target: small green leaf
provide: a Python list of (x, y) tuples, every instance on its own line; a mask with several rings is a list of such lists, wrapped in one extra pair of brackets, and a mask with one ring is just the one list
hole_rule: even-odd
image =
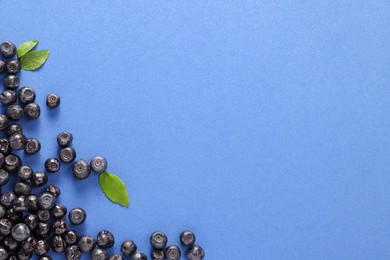
[(99, 183), (101, 188), (104, 193), (110, 200), (123, 206), (129, 207), (129, 202), (127, 189), (123, 181), (117, 176), (106, 171), (99, 175)]
[(36, 50), (27, 53), (20, 58), (20, 61), (22, 69), (27, 70), (35, 70), (41, 67), (46, 61), (51, 51), (47, 50)]
[(31, 40), (33, 41), (28, 41), (21, 44), (17, 49), (17, 56), (20, 58), (30, 51), (31, 50), (37, 45), (39, 41), (37, 40)]

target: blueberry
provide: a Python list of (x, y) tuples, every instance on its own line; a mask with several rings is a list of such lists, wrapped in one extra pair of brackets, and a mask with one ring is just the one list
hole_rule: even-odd
[(37, 241), (33, 235), (30, 235), (30, 236), (23, 241), (22, 241), (21, 245), (24, 250), (29, 251), (33, 251), (35, 244), (36, 246)]
[(66, 244), (64, 240), (60, 235), (57, 235), (52, 238), (51, 245), (52, 250), (57, 253), (61, 253), (65, 251), (66, 247)]
[(58, 159), (56, 158), (50, 158), (48, 159), (47, 159), (45, 163), (45, 167), (46, 171), (53, 173), (58, 171), (60, 168), (60, 163)]
[(19, 246), (19, 242), (14, 239), (14, 238), (10, 235), (4, 238), (4, 244), (5, 248), (9, 250), (10, 251), (15, 251)]
[(38, 240), (34, 248), (34, 252), (37, 256), (41, 256), (46, 254), (48, 252), (49, 248), (48, 243), (44, 240)]
[(18, 170), (18, 173), (17, 174), (20, 179), (25, 180), (30, 180), (32, 178), (33, 172), (32, 168), (28, 166), (24, 165), (25, 166), (21, 166)]
[(102, 173), (102, 172), (106, 171), (107, 167), (107, 162), (105, 158), (101, 156), (96, 156), (91, 160), (90, 165), (92, 170), (98, 173)]
[(60, 150), (59, 155), (61, 161), (67, 163), (74, 161), (76, 157), (76, 151), (71, 147), (65, 147)]
[(27, 215), (24, 219), (24, 223), (28, 226), (30, 230), (35, 230), (37, 228), (39, 221), (37, 216), (33, 214), (31, 214)]
[(92, 237), (88, 235), (84, 235), (86, 236), (83, 236), (79, 239), (78, 244), (79, 247), (82, 252), (90, 252), (95, 248), (96, 244), (96, 240)]
[(28, 210), (28, 206), (27, 197), (23, 195), (21, 195), (14, 201), (13, 206), (13, 210), (16, 212), (21, 212), (26, 211)]
[(125, 240), (121, 245), (120, 250), (124, 255), (129, 256), (130, 256), (136, 252), (137, 248), (136, 244), (132, 241), (134, 240)]
[(31, 181), (32, 185), (36, 187), (40, 187), (44, 185), (48, 182), (48, 178), (46, 174), (47, 173), (41, 172), (43, 171), (38, 171), (33, 173)]
[(51, 210), (51, 215), (55, 218), (60, 219), (58, 218), (63, 218), (66, 214), (67, 213), (67, 209), (66, 206), (60, 204), (56, 204)]
[(153, 248), (156, 249), (163, 249), (166, 245), (168, 240), (166, 235), (162, 232), (161, 231), (157, 231), (153, 233), (150, 238), (150, 242)]
[(37, 213), (36, 212), (38, 218), (40, 222), (48, 222), (51, 216), (50, 211), (48, 210), (38, 210)]
[(0, 206), (0, 219), (2, 219), (6, 214), (6, 208), (1, 205)]
[(41, 222), (39, 222), (36, 228), (35, 233), (37, 235), (43, 238), (48, 238), (51, 234), (51, 228), (50, 224)]
[(36, 97), (36, 94), (34, 89), (28, 86), (25, 86), (21, 88), (18, 93), (19, 100), (22, 104), (26, 104), (34, 102)]
[(31, 259), (32, 255), (32, 251), (28, 251), (23, 249), (24, 248), (21, 248), (17, 251), (16, 256), (17, 254), (17, 259), (20, 260), (27, 260)]
[(197, 245), (194, 245), (188, 250), (187, 255), (188, 259), (191, 260), (201, 260), (205, 256), (205, 252), (204, 251), (201, 247)]
[(17, 198), (17, 196), (12, 192), (6, 192), (0, 197), (0, 201), (1, 205), (8, 209), (12, 207), (14, 202)]
[(43, 192), (42, 194), (38, 196), (38, 207), (41, 209), (46, 210), (50, 209), (54, 207), (56, 202), (56, 198), (52, 193), (48, 192)]
[[(8, 155), (11, 150), (10, 146), (9, 148), (9, 143), (8, 138), (0, 138), (0, 152), (4, 155)], [(0, 114), (0, 129), (1, 127), (1, 118), (2, 118)]]
[(68, 217), (70, 221), (73, 225), (79, 225), (83, 223), (85, 221), (86, 217), (86, 212), (81, 208), (73, 208), (69, 213)]
[(40, 256), (39, 259), (40, 260), (52, 260), (52, 257), (47, 255), (42, 255), (44, 256)]
[(3, 168), (9, 172), (13, 172), (18, 170), (21, 165), (21, 160), (19, 156), (15, 154), (10, 154), (5, 157)]
[(24, 195), (29, 195), (32, 189), (32, 186), (30, 182), (23, 180), (19, 180), (15, 182), (13, 188), (14, 192), (17, 196)]
[(74, 176), (78, 179), (84, 179), (90, 176), (91, 170), (90, 166), (89, 165), (86, 161), (81, 159), (82, 160), (77, 161), (73, 166), (73, 172)]
[(28, 209), (33, 212), (37, 211), (38, 209), (38, 201), (37, 203), (38, 199), (37, 196), (35, 194), (31, 194), (27, 196), (28, 202)]
[(17, 48), (16, 48), (15, 44), (10, 41), (5, 41), (0, 44), (0, 53), (2, 57), (7, 58), (11, 58), (15, 56)]
[(23, 134), (23, 130), (22, 126), (16, 123), (13, 123), (8, 126), (7, 131), (8, 136), (12, 136), (14, 134)]
[(94, 260), (108, 260), (108, 254), (106, 250), (97, 248), (95, 249), (94, 249), (91, 255), (91, 259)]
[(56, 185), (49, 185), (51, 186), (47, 187), (46, 191), (52, 193), (57, 199), (60, 196), (61, 192), (60, 188)]
[(24, 151), (28, 154), (34, 154), (39, 152), (41, 148), (41, 146), (40, 142), (36, 139), (32, 138), (28, 138), (26, 141), (26, 146), (25, 144)]
[(0, 130), (3, 130), (7, 128), (8, 126), (8, 119), (6, 115), (2, 114), (0, 114)]
[(16, 224), (12, 229), (12, 237), (17, 241), (22, 241), (26, 239), (30, 236), (30, 230), (27, 225), (23, 223), (18, 223), (20, 224)]
[(5, 157), (1, 152), (0, 154), (0, 167), (2, 167), (5, 161)]
[(66, 260), (78, 260), (80, 259), (82, 254), (79, 247), (76, 245), (71, 245), (66, 248), (65, 254)]
[(124, 260), (124, 259), (120, 254), (117, 254), (110, 256), (109, 260)]
[(67, 230), (68, 229), (68, 225), (67, 222), (61, 219), (56, 220), (53, 224), (53, 230), (56, 235), (60, 235), (64, 234)]
[(33, 120), (37, 119), (40, 115), (40, 106), (38, 104), (34, 103), (29, 103), (24, 107), (23, 112), (26, 118), (30, 120)]
[(23, 212), (18, 212), (13, 208), (9, 208), (11, 209), (7, 209), (6, 218), (10, 220), (14, 223), (18, 223), (22, 221), (23, 217)]
[(186, 246), (190, 246), (194, 244), (195, 242), (195, 236), (193, 232), (186, 230), (187, 231), (183, 231), (180, 236), (180, 240), (182, 244)]
[(0, 260), (4, 260), (8, 259), (8, 254), (6, 250), (2, 247), (0, 247)]
[(49, 94), (46, 99), (46, 105), (50, 108), (55, 108), (59, 106), (60, 104), (60, 96), (56, 94)]
[(12, 90), (6, 90), (0, 93), (0, 103), (1, 103), (6, 106), (8, 106), (15, 103), (17, 98), (16, 93)]
[(3, 84), (6, 89), (13, 90), (17, 89), (19, 87), (20, 81), (19, 77), (15, 75), (7, 75), (3, 80)]
[(16, 59), (17, 60), (12, 60), (7, 63), (7, 69), (10, 74), (15, 74), (19, 72), (21, 68), (21, 66), (18, 60)]
[(6, 236), (11, 233), (11, 232), (13, 225), (11, 220), (4, 218), (3, 217), (0, 221), (0, 234), (4, 235), (5, 236)]
[(181, 252), (178, 246), (174, 245), (170, 245), (165, 251), (165, 255), (167, 259), (168, 260), (179, 260), (181, 256)]
[(141, 252), (136, 252), (131, 256), (131, 260), (147, 260), (147, 258), (145, 254)]
[(7, 109), (7, 116), (10, 120), (17, 121), (23, 116), (23, 109), (18, 105), (17, 105), (13, 104), (15, 105), (10, 105)]
[(6, 62), (5, 62), (2, 60), (0, 60), (0, 74), (6, 71)]
[(165, 255), (164, 251), (160, 250), (153, 250), (151, 256), (152, 260), (164, 260), (165, 256)]
[(115, 241), (113, 234), (109, 231), (108, 230), (104, 230), (100, 232), (99, 232), (97, 236), (97, 240), (96, 240), (98, 245), (103, 248), (110, 248), (114, 245)]
[(5, 170), (4, 169), (0, 169), (0, 186), (3, 186), (7, 184), (10, 178), (10, 174)]
[(74, 230), (70, 230), (68, 231), (64, 234), (64, 237), (65, 241), (68, 245), (72, 245), (77, 243), (78, 239), (78, 235), (76, 231)]
[(64, 131), (64, 132), (59, 133), (57, 137), (57, 143), (62, 147), (67, 147), (72, 143), (73, 139), (73, 135), (71, 133), (67, 132)]
[(9, 144), (11, 148), (11, 149), (16, 150), (20, 150), (24, 149), (26, 142), (26, 137), (22, 134), (21, 134), (15, 133), (17, 134), (13, 134), (10, 138), (9, 136)]

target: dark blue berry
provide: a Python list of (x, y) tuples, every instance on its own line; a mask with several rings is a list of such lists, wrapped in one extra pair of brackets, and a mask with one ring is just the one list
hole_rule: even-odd
[(64, 237), (65, 241), (68, 245), (72, 245), (77, 243), (78, 239), (78, 235), (76, 231), (74, 230), (70, 230), (68, 231), (64, 234)]
[(141, 252), (136, 252), (131, 256), (131, 260), (147, 260), (147, 258), (145, 254)]
[(96, 240), (98, 245), (103, 248), (110, 248), (114, 245), (115, 241), (115, 239), (113, 235), (110, 231), (106, 230), (102, 230), (104, 231), (99, 232), (97, 236), (97, 240)]
[(6, 71), (6, 62), (5, 62), (2, 60), (0, 60), (0, 74)]
[(187, 256), (189, 260), (201, 260), (205, 256), (205, 252), (204, 251), (201, 247), (197, 245), (193, 245), (187, 252)]
[(60, 104), (60, 96), (56, 94), (49, 94), (46, 99), (46, 105), (50, 108), (55, 108), (59, 106)]
[[(0, 138), (0, 153), (2, 153), (4, 155), (8, 155), (11, 150), (10, 146), (9, 148), (9, 143), (8, 138)], [(1, 114), (0, 116), (0, 127), (1, 125)]]
[(78, 179), (84, 179), (90, 176), (91, 170), (91, 169), (89, 165), (85, 160), (82, 159), (78, 161), (73, 165), (73, 172), (74, 176)]
[(124, 260), (124, 259), (120, 254), (117, 254), (110, 256), (109, 260)]
[(28, 226), (31, 231), (32, 231), (36, 229), (39, 223), (39, 221), (37, 216), (33, 214), (31, 214), (27, 215), (24, 219), (24, 223)]
[(19, 156), (15, 154), (10, 154), (5, 157), (3, 168), (9, 172), (13, 172), (18, 170), (21, 165), (21, 160)]
[(62, 218), (66, 215), (67, 211), (67, 210), (66, 206), (60, 204), (56, 204), (51, 210), (51, 214), (53, 217), (59, 219), (57, 218)]
[(57, 143), (62, 147), (67, 147), (72, 143), (73, 139), (73, 135), (70, 133), (65, 131), (60, 133), (59, 133), (57, 137)]
[(150, 238), (150, 242), (153, 248), (156, 249), (163, 249), (166, 245), (168, 241), (167, 237), (164, 233), (160, 231), (157, 231), (153, 233)]
[(19, 246), (19, 242), (14, 239), (10, 234), (9, 236), (5, 237), (4, 242), (4, 247), (10, 251), (15, 251)]
[(0, 169), (0, 186), (3, 186), (7, 184), (10, 178), (10, 174), (5, 170), (4, 169)]
[(60, 235), (57, 235), (52, 238), (51, 245), (52, 250), (57, 253), (61, 253), (65, 251), (66, 247), (66, 244), (64, 240)]
[(73, 208), (69, 213), (68, 217), (70, 221), (73, 225), (79, 225), (83, 223), (85, 221), (86, 217), (86, 212), (81, 208)]
[(42, 239), (43, 240), (38, 240), (34, 248), (34, 252), (37, 256), (41, 256), (46, 254), (48, 252), (49, 248), (47, 241), (46, 241)]
[(96, 244), (96, 240), (92, 237), (88, 235), (84, 235), (79, 239), (78, 244), (79, 247), (82, 252), (90, 252), (95, 248)]
[(6, 89), (13, 90), (17, 89), (19, 87), (20, 81), (19, 77), (15, 75), (9, 75), (3, 79), (3, 84)]
[(43, 171), (38, 171), (33, 173), (31, 181), (32, 185), (36, 187), (40, 187), (44, 185), (48, 182), (48, 178), (46, 174), (47, 173), (41, 172)]
[[(23, 241), (22, 241), (21, 245), (23, 249), (29, 251), (33, 251), (35, 244), (36, 246), (37, 241), (34, 236), (35, 235), (30, 235), (28, 238)], [(32, 231), (30, 228), (30, 232)]]
[(76, 157), (76, 151), (71, 147), (65, 147), (60, 150), (59, 155), (61, 161), (67, 163), (74, 161)]
[(37, 139), (33, 138), (28, 138), (26, 141), (26, 146), (25, 144), (24, 151), (28, 154), (34, 154), (39, 152), (41, 148), (40, 142)]
[(2, 114), (0, 114), (0, 130), (3, 130), (7, 128), (8, 126), (8, 119), (6, 115)]
[(6, 250), (2, 247), (0, 247), (0, 260), (4, 260), (8, 259), (8, 254)]
[(20, 212), (27, 211), (28, 209), (27, 197), (23, 195), (21, 195), (14, 201), (13, 210), (16, 212)]
[(66, 260), (79, 260), (81, 257), (82, 253), (80, 249), (77, 245), (71, 245), (66, 248), (65, 254)]
[(50, 224), (41, 222), (39, 222), (36, 228), (35, 233), (39, 236), (43, 238), (48, 238), (51, 234), (51, 228)]
[(164, 260), (165, 256), (165, 255), (164, 251), (160, 250), (153, 250), (151, 256), (152, 260)]
[(10, 41), (5, 41), (0, 44), (0, 52), (1, 56), (8, 59), (9, 58), (11, 58), (15, 56), (17, 48), (16, 48), (15, 44)]
[(38, 196), (38, 207), (41, 209), (46, 210), (50, 209), (54, 207), (56, 202), (56, 198), (52, 193), (48, 192), (43, 192), (42, 194)]
[(32, 88), (28, 86), (25, 86), (21, 88), (18, 93), (18, 96), (20, 103), (25, 104), (31, 103), (35, 101), (36, 95), (35, 90)]
[(51, 216), (50, 211), (48, 210), (38, 210), (37, 213), (36, 212), (38, 218), (40, 222), (48, 222)]
[(35, 194), (31, 194), (27, 196), (28, 200), (28, 207), (29, 211), (34, 212), (38, 210), (38, 202), (37, 204), (38, 199), (36, 195)]
[(24, 149), (26, 142), (26, 137), (22, 134), (20, 134), (16, 133), (9, 137), (9, 144), (11, 148), (11, 149), (16, 150), (20, 150)]
[(20, 242), (25, 240), (26, 239), (30, 236), (30, 230), (27, 225), (23, 223), (18, 223), (20, 224), (16, 224), (12, 229), (12, 233), (11, 231), (12, 236), (15, 240)]
[(15, 103), (17, 98), (16, 95), (16, 93), (12, 90), (6, 90), (0, 93), (0, 103), (1, 103), (6, 106), (7, 106), (11, 105)]
[(19, 72), (21, 68), (21, 66), (19, 62), (19, 60), (12, 60), (7, 63), (7, 69), (10, 74), (15, 74)]
[(127, 256), (131, 256), (133, 254), (137, 251), (137, 247), (133, 240), (125, 240), (121, 245), (120, 250), (123, 254)]
[(60, 163), (58, 159), (56, 158), (50, 158), (45, 161), (45, 167), (46, 171), (53, 173), (58, 171), (60, 168)]
[(8, 136), (12, 136), (14, 134), (23, 134), (23, 130), (22, 126), (17, 123), (13, 123), (8, 126), (7, 131)]
[(68, 229), (68, 225), (67, 222), (61, 219), (56, 220), (53, 224), (53, 230), (56, 235), (60, 235), (64, 234), (67, 230)]
[(91, 168), (94, 172), (101, 173), (105, 171), (106, 171), (107, 167), (107, 162), (105, 158), (101, 156), (97, 156), (93, 158), (90, 163)]
[(30, 120), (33, 120), (37, 119), (40, 115), (40, 106), (38, 104), (34, 103), (29, 103), (24, 107), (23, 112), (26, 118)]
[(17, 121), (23, 116), (23, 109), (18, 105), (17, 105), (13, 104), (15, 105), (10, 105), (7, 109), (7, 116), (10, 120)]
[(108, 254), (106, 250), (98, 248), (97, 248), (95, 249), (94, 249), (91, 255), (91, 259), (94, 260), (108, 260)]
[(49, 185), (51, 186), (47, 187), (46, 191), (52, 193), (56, 198), (60, 196), (61, 192), (60, 188), (56, 185)]
[(0, 221), (0, 234), (4, 235), (5, 236), (6, 236), (11, 233), (11, 232), (13, 225), (12, 221), (8, 219), (4, 218), (3, 217)]
[(2, 195), (1, 194), (0, 201), (1, 205), (8, 209), (12, 207), (14, 202), (17, 198), (17, 196), (12, 192), (7, 192)]
[(18, 174), (17, 172), (19, 178), (23, 180), (30, 180), (32, 178), (33, 172), (32, 168), (28, 166), (24, 165), (24, 166), (19, 167), (18, 172)]
[(26, 195), (26, 196), (29, 195), (32, 189), (32, 187), (31, 183), (25, 180), (19, 180), (15, 182), (13, 188), (14, 192), (17, 196)]

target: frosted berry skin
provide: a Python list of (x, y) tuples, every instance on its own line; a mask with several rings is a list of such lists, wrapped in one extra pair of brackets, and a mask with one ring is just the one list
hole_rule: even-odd
[(73, 173), (76, 178), (82, 180), (80, 179), (85, 179), (90, 176), (91, 172), (91, 170), (90, 166), (86, 161), (81, 159), (82, 160), (77, 161), (73, 166)]
[(54, 207), (56, 202), (56, 198), (55, 197), (52, 193), (48, 192), (45, 192), (38, 196), (38, 206), (39, 208), (44, 210), (48, 210)]
[(18, 88), (20, 83), (19, 77), (15, 75), (7, 75), (3, 80), (3, 84), (6, 89), (10, 90), (14, 90)]
[(29, 237), (30, 235), (30, 230), (27, 225), (23, 223), (18, 223), (20, 224), (16, 224), (12, 229), (12, 236), (15, 240), (19, 242), (23, 241)]
[(131, 260), (147, 260), (147, 258), (145, 254), (141, 252), (136, 252), (131, 256)]
[(157, 231), (153, 233), (150, 238), (150, 242), (153, 248), (156, 249), (163, 249), (166, 245), (168, 240), (166, 235), (162, 232), (161, 231)]
[(50, 158), (45, 161), (45, 167), (46, 171), (51, 172), (49, 173), (54, 173), (58, 171), (59, 171), (61, 165), (60, 164), (59, 160), (55, 158)]
[(179, 260), (181, 256), (181, 252), (178, 246), (174, 245), (170, 245), (165, 251), (165, 255), (168, 260)]
[(46, 254), (48, 252), (49, 248), (48, 243), (44, 240), (38, 240), (34, 248), (34, 252), (37, 256), (41, 256)]
[(21, 87), (18, 93), (18, 97), (20, 102), (21, 103), (25, 105), (29, 103), (31, 103), (35, 101), (36, 95), (35, 90), (32, 88), (28, 86)]
[(59, 153), (60, 160), (65, 163), (69, 163), (74, 161), (76, 157), (76, 151), (71, 147), (64, 147), (66, 148), (62, 148)]
[(44, 185), (48, 182), (48, 178), (46, 174), (44, 172), (40, 171), (39, 172), (35, 172), (33, 173), (31, 181), (32, 185), (36, 187), (40, 187)]
[(187, 256), (189, 260), (202, 260), (205, 255), (205, 253), (201, 246), (195, 245), (193, 245), (187, 252)]
[(137, 248), (136, 244), (132, 241), (134, 240), (125, 240), (121, 245), (120, 250), (124, 255), (129, 256), (130, 256), (136, 252)]
[(15, 44), (10, 41), (5, 41), (0, 44), (0, 53), (3, 58), (11, 58), (15, 56), (17, 48), (16, 48)]
[(13, 172), (17, 170), (18, 170), (21, 165), (21, 160), (19, 156), (15, 154), (10, 154), (5, 157), (3, 168), (9, 172)]
[(86, 219), (86, 212), (81, 208), (73, 208), (69, 213), (68, 217), (70, 222), (74, 225), (79, 225), (83, 223)]
[(17, 105), (13, 104), (15, 105), (10, 105), (7, 109), (7, 116), (9, 119), (10, 120), (17, 121), (21, 119), (23, 115), (23, 109), (18, 105)]
[(78, 239), (78, 235), (76, 231), (74, 230), (70, 230), (68, 231), (64, 234), (64, 236), (65, 242), (69, 245), (71, 245), (76, 244)]
[(8, 126), (8, 119), (6, 115), (2, 114), (0, 114), (0, 130), (3, 130), (7, 128)]
[(62, 147), (66, 147), (70, 145), (72, 143), (73, 139), (73, 135), (70, 133), (65, 131), (60, 133), (59, 133), (57, 137), (57, 143)]
[(103, 248), (110, 248), (114, 245), (115, 241), (115, 239), (113, 235), (110, 231), (106, 230), (102, 230), (104, 231), (99, 232), (97, 236), (97, 240), (96, 240), (98, 245)]
[(98, 248), (97, 248), (95, 249), (94, 249), (91, 255), (91, 259), (94, 260), (108, 260), (108, 254), (106, 250)]
[(35, 154), (39, 152), (41, 148), (41, 144), (40, 143), (37, 139), (33, 138), (28, 138), (26, 141), (26, 146), (25, 144), (24, 150), (26, 153), (30, 155)]
[(78, 244), (79, 247), (82, 252), (91, 252), (96, 246), (96, 240), (92, 237), (88, 235), (84, 235), (86, 236), (83, 236), (79, 239)]
[(37, 119), (40, 115), (40, 106), (38, 104), (34, 103), (29, 103), (24, 107), (23, 112), (26, 118), (26, 119), (33, 120)]
[(1, 205), (8, 209), (12, 207), (14, 202), (17, 198), (17, 196), (12, 192), (7, 192), (2, 195), (1, 194), (0, 201)]
[(164, 251), (160, 250), (153, 250), (151, 254), (151, 256), (152, 260), (164, 260), (165, 256), (165, 255)]
[(59, 219), (59, 218), (63, 218), (66, 214), (67, 213), (67, 209), (66, 206), (65, 206), (61, 204), (56, 204), (51, 210), (51, 212), (50, 212), (53, 217)]
[(66, 260), (79, 260), (81, 257), (82, 253), (80, 249), (77, 245), (71, 245), (66, 248), (65, 253)]
[(24, 149), (26, 142), (26, 137), (22, 134), (15, 133), (17, 134), (13, 134), (10, 138), (9, 136), (9, 144), (11, 149), (16, 150), (20, 150)]
[(47, 94), (46, 100), (46, 104), (48, 107), (53, 109), (54, 108), (58, 107), (60, 104), (60, 96), (56, 94), (49, 94), (48, 96)]
[(107, 170), (107, 161), (104, 157), (100, 156), (96, 156), (91, 160), (90, 164), (92, 171), (93, 171), (100, 174)]
[(18, 60), (12, 60), (7, 63), (7, 69), (10, 74), (15, 74), (19, 72), (21, 68), (21, 66)]
[(8, 106), (11, 105), (15, 103), (17, 98), (15, 91), (11, 90), (6, 90), (0, 93), (0, 104), (1, 102), (4, 106)]
[(0, 186), (3, 186), (7, 184), (10, 178), (10, 174), (5, 170), (4, 169), (0, 169)]

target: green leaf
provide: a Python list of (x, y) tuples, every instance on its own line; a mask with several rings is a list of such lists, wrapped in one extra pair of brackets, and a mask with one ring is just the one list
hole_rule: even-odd
[(30, 51), (31, 50), (37, 45), (39, 41), (37, 40), (31, 40), (33, 41), (28, 41), (21, 44), (17, 49), (17, 56), (20, 58)]
[(107, 197), (112, 201), (123, 206), (129, 207), (129, 202), (127, 189), (123, 181), (117, 176), (106, 171), (99, 175), (99, 183), (102, 190)]
[(20, 61), (22, 69), (27, 70), (35, 70), (41, 67), (46, 61), (51, 51), (47, 50), (36, 50), (27, 53), (20, 58)]

